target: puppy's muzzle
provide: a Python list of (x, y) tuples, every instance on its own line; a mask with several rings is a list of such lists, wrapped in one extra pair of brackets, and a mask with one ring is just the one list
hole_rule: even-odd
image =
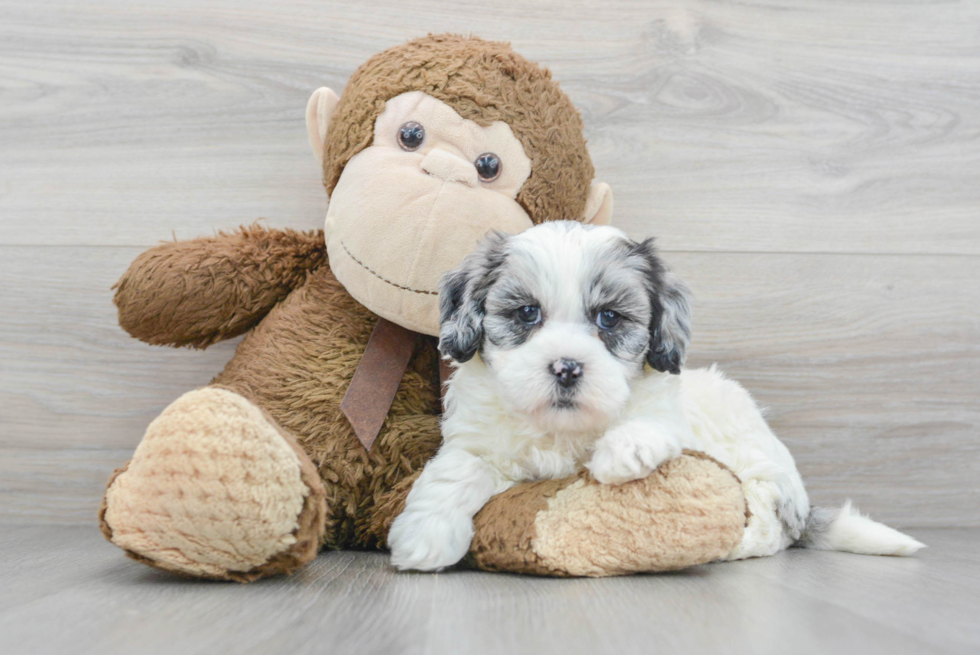
[(561, 359), (554, 362), (551, 366), (552, 373), (556, 376), (558, 384), (563, 388), (568, 389), (574, 386), (583, 373), (583, 365), (579, 362), (568, 359)]

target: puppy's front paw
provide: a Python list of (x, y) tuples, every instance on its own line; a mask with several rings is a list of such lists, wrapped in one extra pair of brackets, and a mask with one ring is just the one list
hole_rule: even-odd
[(599, 482), (606, 484), (619, 484), (647, 477), (663, 463), (679, 456), (683, 449), (678, 439), (658, 434), (651, 426), (624, 424), (612, 429), (597, 441), (595, 452), (586, 467)]
[(449, 517), (427, 512), (407, 512), (398, 516), (393, 523), (388, 536), (392, 564), (400, 570), (438, 571), (457, 563), (464, 557), (470, 546), (473, 536), (472, 521), (461, 517)]

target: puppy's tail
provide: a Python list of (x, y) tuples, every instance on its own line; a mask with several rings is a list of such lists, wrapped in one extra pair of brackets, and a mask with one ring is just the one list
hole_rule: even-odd
[(848, 500), (840, 509), (812, 508), (801, 537), (796, 543), (796, 547), (822, 550), (841, 551), (872, 555), (910, 556), (926, 545), (896, 530), (862, 515)]

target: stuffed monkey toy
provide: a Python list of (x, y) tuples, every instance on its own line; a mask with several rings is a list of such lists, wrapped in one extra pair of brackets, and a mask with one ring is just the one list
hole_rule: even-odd
[[(340, 97), (325, 87), (314, 92), (307, 109), (307, 127), (330, 200), (324, 231), (306, 233), (250, 227), (212, 237), (160, 245), (140, 255), (117, 283), (115, 299), (122, 328), (149, 344), (200, 348), (246, 333), (230, 363), (209, 385), (181, 396), (152, 421), (131, 460), (110, 477), (99, 517), (104, 536), (138, 562), (195, 577), (243, 581), (294, 571), (314, 558), (321, 548), (381, 549), (415, 478), (440, 445), (440, 361), (433, 336), (438, 334), (437, 284), (441, 273), (455, 266), (490, 228), (513, 233), (555, 218), (608, 223), (613, 208), (609, 187), (595, 183), (579, 114), (547, 70), (522, 58), (505, 44), (447, 35), (419, 39), (374, 55), (354, 73)], [(467, 564), (484, 569), (562, 576), (595, 576), (675, 569), (722, 558), (741, 540), (746, 504), (735, 475), (706, 456), (691, 452), (641, 480), (618, 486), (600, 484), (586, 476), (522, 484), (493, 499), (478, 516)]]

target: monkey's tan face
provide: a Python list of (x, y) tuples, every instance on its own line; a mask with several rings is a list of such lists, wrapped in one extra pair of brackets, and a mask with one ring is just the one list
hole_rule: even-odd
[(331, 269), (352, 296), (374, 312), (401, 325), (431, 335), (439, 334), (438, 284), (441, 274), (459, 264), (491, 228), (515, 235), (532, 226), (531, 220), (515, 199), (531, 171), (531, 162), (507, 123), (495, 122), (486, 128), (463, 118), (446, 104), (417, 90), (389, 99), (375, 124), (374, 142), (349, 160), (331, 197), (325, 227)]

